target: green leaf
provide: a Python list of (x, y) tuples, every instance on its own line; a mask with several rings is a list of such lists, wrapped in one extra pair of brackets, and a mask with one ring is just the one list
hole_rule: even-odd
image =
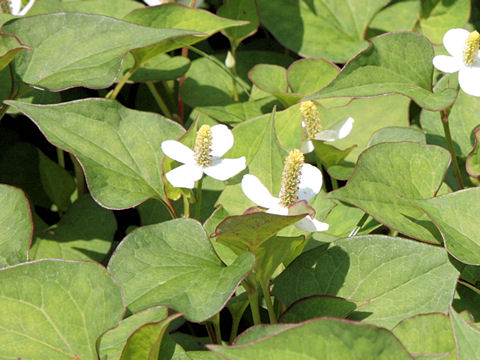
[(134, 55), (140, 63), (142, 63), (161, 53), (165, 53), (182, 47), (186, 44), (191, 45), (203, 40), (221, 30), (234, 26), (239, 26), (247, 24), (245, 21), (236, 21), (217, 16), (207, 11), (198, 9), (193, 9), (179, 4), (171, 3), (166, 3), (161, 6), (147, 7), (136, 10), (127, 15), (124, 20), (137, 24), (154, 28), (167, 29), (174, 31), (183, 32), (183, 37), (176, 39), (173, 38), (160, 44), (132, 51)]
[(363, 319), (367, 322), (392, 329), (398, 322), (407, 317), (422, 313), (433, 312), (447, 312), (448, 306), (451, 302), (459, 273), (449, 261), (447, 254), (442, 248), (402, 238), (372, 235), (341, 239), (326, 246), (320, 246), (302, 254), (279, 276), (275, 279), (273, 293), (287, 306), (299, 299), (314, 295), (331, 295), (364, 302), (350, 317), (357, 319)]
[(53, 258), (77, 260), (94, 260), (101, 263), (105, 258), (111, 248), (114, 235), (117, 228), (115, 217), (111, 211), (103, 208), (93, 201), (90, 196), (83, 196), (76, 201), (68, 210), (66, 214), (60, 219), (59, 223), (41, 232), (35, 234), (35, 240), (31, 250), (31, 259)]
[[(346, 186), (330, 193), (329, 197), (344, 201), (360, 208), (378, 221), (392, 228), (409, 236), (429, 242), (442, 243), (439, 232), (420, 208), (410, 203), (409, 199), (423, 199), (433, 197), (439, 189), (448, 166), (450, 158), (449, 153), (440, 147), (413, 143), (382, 143), (367, 149), (359, 158), (355, 171)], [(371, 169), (375, 169), (374, 173)]]
[(256, 249), (282, 229), (299, 221), (307, 214), (313, 213), (313, 208), (312, 210), (304, 200), (295, 204), (288, 209), (297, 215), (287, 216), (279, 215), (262, 212), (256, 212), (235, 216), (229, 216), (218, 225), (215, 231), (211, 236), (216, 237), (218, 242), (227, 246), (236, 253), (239, 254), (250, 251), (255, 253)]
[(377, 34), (395, 31), (413, 31), (419, 16), (421, 4), (419, 0), (403, 0), (392, 3), (377, 13), (373, 20), (369, 25), (369, 29)]
[(71, 204), (71, 198), (76, 188), (75, 180), (70, 173), (39, 151), (39, 158), (38, 167), (40, 174), (40, 180), (45, 191), (45, 192), (53, 203), (62, 211), (66, 211)]
[[(94, 88), (105, 88), (112, 84), (120, 70), (122, 60), (126, 53), (135, 48), (139, 48), (166, 41), (174, 37), (183, 36), (193, 32), (176, 29), (156, 29), (149, 27), (141, 26), (109, 17), (76, 13), (56, 13), (29, 17), (12, 20), (3, 26), (3, 31), (16, 35), (20, 41), (33, 49), (19, 54), (15, 60), (15, 68), (23, 82), (50, 90), (60, 90), (72, 87), (79, 86)], [(31, 32), (32, 27), (39, 31)]]
[(450, 360), (456, 360), (456, 347), (452, 329), (449, 319), (446, 315), (437, 313), (431, 314), (422, 314), (406, 319), (401, 322), (393, 329), (393, 333), (402, 343), (410, 353), (427, 355), (444, 353), (449, 354), (443, 359)]
[(163, 343), (163, 338), (168, 327), (172, 321), (181, 316), (182, 315), (178, 313), (156, 322), (145, 324), (136, 330), (129, 338), (122, 353), (121, 360), (135, 360), (137, 359), (156, 360), (160, 358), (161, 347)]
[(19, 52), (25, 49), (28, 49), (28, 46), (22, 45), (18, 39), (18, 38), (11, 34), (0, 34), (0, 71), (4, 69), (14, 58)]
[(123, 302), (121, 289), (101, 265), (90, 262), (84, 262), (53, 260), (40, 260), (0, 270), (0, 338), (2, 345), (2, 356), (9, 358), (16, 358), (46, 360), (97, 359), (96, 341), (104, 332), (118, 324), (125, 310)]
[[(480, 111), (480, 99), (460, 91), (456, 100), (452, 107), (448, 117), (449, 125), (456, 155), (464, 159), (469, 153), (474, 145), (475, 138), (473, 134), (474, 131), (480, 124), (479, 118), (470, 115)], [(422, 127), (427, 133), (427, 139), (428, 143), (439, 145), (448, 148), (446, 141), (441, 118), (439, 112), (422, 111), (421, 116), (421, 123)]]
[[(160, 80), (174, 80), (180, 77), (186, 73), (190, 66), (190, 61), (187, 57), (181, 56), (170, 56), (166, 54), (160, 54), (145, 63), (133, 73), (129, 80), (133, 82), (162, 81)], [(128, 70), (134, 66), (134, 60), (133, 56), (127, 56), (123, 64), (122, 73), (123, 76)]]
[[(260, 180), (272, 194), (278, 194), (280, 190), (281, 180), (285, 157), (289, 154), (281, 146), (278, 140), (275, 127), (276, 111), (274, 110), (270, 116), (262, 135), (261, 141), (257, 149), (255, 154), (250, 162), (247, 156), (247, 165), (250, 173), (258, 177)], [(248, 138), (251, 139), (252, 133), (250, 133), (250, 136), (245, 137), (243, 140), (242, 146), (252, 146), (252, 142), (248, 143)], [(240, 142), (239, 138), (236, 142)]]
[(473, 177), (480, 177), (480, 148), (479, 144), (480, 142), (480, 126), (474, 130), (475, 143), (473, 149), (468, 155), (466, 161), (466, 169), (469, 175)]
[(388, 331), (384, 329), (352, 322), (332, 319), (321, 319), (303, 323), (287, 326), (270, 335), (247, 344), (228, 346), (208, 345), (208, 348), (229, 360), (235, 360), (259, 358), (269, 358), (278, 360), (305, 359), (329, 359), (333, 360), (350, 359), (394, 360), (401, 359), (411, 359), (397, 339)]
[(299, 94), (288, 93), (287, 70), (281, 66), (268, 64), (258, 64), (250, 70), (249, 77), (253, 84), (261, 90), (272, 94), (276, 97), (287, 107), (288, 107), (298, 102), (303, 96)]
[(343, 318), (355, 310), (356, 304), (345, 299), (332, 296), (311, 296), (295, 302), (280, 316), (279, 321), (283, 323), (296, 323), (319, 317), (325, 316)]
[[(430, 39), (433, 43), (440, 44), (444, 35), (449, 29), (456, 28), (461, 28), (468, 22), (470, 15), (471, 0), (452, 0), (448, 1), (430, 0), (429, 1), (425, 1), (423, 5), (425, 11), (418, 24), (418, 30)], [(427, 7), (426, 3), (431, 3), (431, 9), (425, 9)]]
[(401, 94), (410, 98), (423, 108), (437, 111), (445, 108), (452, 104), (456, 96), (456, 89), (448, 88), (432, 92), (432, 80), (433, 68), (432, 59), (434, 54), (432, 46), (426, 38), (418, 34), (406, 32), (385, 34), (371, 39), (370, 47), (360, 53), (347, 64), (332, 83), (307, 98), (316, 99), (332, 97), (356, 97), (375, 96), (394, 93)]
[(148, 323), (158, 322), (167, 318), (168, 316), (168, 308), (164, 307), (155, 307), (132, 315), (121, 321), (117, 327), (105, 333), (101, 338), (99, 348), (99, 355), (101, 360), (119, 360), (124, 347), (132, 333), (140, 327)]
[(252, 35), (257, 31), (259, 24), (259, 17), (255, 0), (228, 0), (217, 10), (217, 15), (228, 18), (233, 19), (249, 21), (250, 23), (243, 26), (239, 26), (223, 30), (222, 33), (233, 41), (236, 48), (242, 40)]
[[(361, 209), (341, 202), (339, 202), (329, 213), (327, 217), (324, 221), (330, 225), (330, 226), (326, 233), (334, 235), (338, 237), (347, 237), (357, 225), (365, 213)], [(378, 222), (371, 218), (370, 217), (362, 227), (358, 234), (367, 234), (379, 226)]]
[(306, 243), (304, 235), (294, 237), (274, 236), (265, 241), (256, 249), (255, 253), (257, 260), (257, 265), (255, 269), (256, 277), (260, 284), (264, 284), (267, 289), (271, 280), (275, 272), (282, 263), (286, 264), (287, 262), (291, 262), (302, 250)]
[(323, 141), (311, 140), (314, 145), (314, 152), (318, 163), (325, 166), (327, 169), (331, 166), (341, 164), (349, 154), (356, 146), (355, 145), (349, 148), (341, 150)]
[(361, 0), (339, 0), (334, 2), (326, 0), (313, 0), (309, 1), (291, 0), (278, 0), (274, 2), (267, 0), (258, 0), (258, 5), (262, 24), (267, 28), (282, 45), (304, 57), (317, 57), (326, 58), (337, 63), (344, 63), (354, 55), (367, 46), (365, 39), (366, 28), (376, 13), (390, 1), (386, 0), (373, 0), (366, 3)]
[[(180, 89), (181, 98), (184, 102), (192, 107), (205, 106), (223, 106), (235, 103), (234, 96), (234, 92), (232, 84), (232, 76), (217, 64), (208, 58), (200, 58), (193, 61), (189, 69), (185, 75), (185, 80)], [(237, 85), (237, 89), (242, 100), (246, 100), (246, 96), (244, 95), (241, 87)]]
[(447, 194), (426, 200), (414, 200), (411, 202), (422, 208), (441, 232), (447, 249), (453, 256), (464, 263), (480, 265), (480, 240), (478, 235), (480, 231), (480, 223), (477, 215), (480, 210), (480, 187), (463, 190)]
[(50, 13), (67, 11), (68, 12), (77, 12), (102, 15), (118, 18), (121, 18), (133, 10), (141, 6), (141, 4), (132, 0), (117, 0), (113, 2), (110, 0), (41, 0), (35, 2), (28, 15), (46, 14)]
[(460, 315), (455, 312), (451, 307), (449, 313), (452, 326), (457, 346), (457, 360), (464, 360), (480, 358), (480, 349), (477, 345), (480, 341), (480, 331), (462, 319)]
[(30, 207), (29, 203), (22, 190), (6, 185), (1, 184), (0, 189), (1, 204), (0, 211), (0, 229), (3, 229), (0, 233), (0, 268), (5, 266), (12, 265), (27, 261), (28, 257), (28, 251), (31, 244), (33, 231), (33, 226)]
[(175, 122), (156, 114), (127, 109), (117, 102), (103, 99), (86, 99), (73, 102), (46, 106), (34, 105), (12, 101), (7, 103), (35, 121), (47, 138), (56, 146), (75, 154), (84, 168), (88, 184), (93, 197), (104, 206), (110, 208), (125, 208), (134, 206), (153, 196), (164, 199), (161, 164), (163, 155), (160, 145), (165, 140), (179, 138), (184, 132), (183, 128)]
[(293, 92), (307, 95), (330, 83), (338, 74), (340, 70), (336, 64), (324, 59), (302, 59), (294, 62), (288, 69), (288, 83)]
[(413, 142), (421, 144), (426, 144), (426, 139), (425, 135), (422, 131), (415, 128), (393, 127), (385, 127), (375, 132), (370, 139), (368, 147), (381, 143), (390, 142)]
[(203, 228), (198, 222), (188, 219), (177, 219), (158, 224), (139, 228), (127, 236), (119, 246), (110, 261), (108, 268), (124, 289), (126, 302), (130, 311), (133, 312), (159, 305), (170, 306), (184, 314), (187, 319), (196, 322), (204, 321), (220, 311), (241, 281), (252, 268), (255, 262), (253, 254), (240, 255), (232, 265), (224, 267), (214, 252)]

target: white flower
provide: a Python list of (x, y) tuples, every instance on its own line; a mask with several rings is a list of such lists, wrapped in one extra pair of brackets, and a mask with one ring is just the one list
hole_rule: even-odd
[[(348, 117), (348, 118), (335, 124), (331, 127), (320, 131), (313, 139), (317, 140), (330, 142), (345, 138), (351, 131), (353, 127), (354, 120), (352, 117)], [(304, 153), (308, 153), (314, 151), (314, 146), (311, 140), (307, 139), (303, 139), (301, 145), (300, 150)], [(302, 120), (302, 126), (304, 129), (305, 125)]]
[(34, 4), (35, 0), (30, 0), (24, 8), (22, 10), (22, 0), (10, 0), (10, 2), (11, 14), (17, 16), (23, 16), (27, 14), (27, 13), (31, 8)]
[(173, 159), (184, 164), (172, 170), (165, 174), (168, 181), (175, 187), (192, 189), (197, 181), (201, 179), (204, 173), (215, 179), (223, 181), (228, 179), (234, 176), (246, 168), (246, 161), (245, 157), (233, 159), (222, 159), (221, 157), (233, 146), (234, 140), (232, 132), (224, 125), (216, 125), (210, 128), (208, 125), (203, 125), (197, 133), (194, 151), (176, 140), (169, 140), (162, 142), (161, 147), (164, 154)]
[(153, 6), (160, 5), (166, 1), (164, 0), (144, 0), (145, 3), (149, 6)]
[(475, 96), (480, 96), (480, 75), (479, 52), (480, 34), (476, 31), (470, 33), (464, 29), (450, 29), (445, 34), (443, 38), (443, 43), (445, 48), (451, 56), (443, 55), (438, 55), (433, 58), (433, 65), (439, 70), (448, 73), (453, 73), (458, 71), (458, 81), (461, 88), (465, 93)]
[[(282, 215), (288, 215), (289, 211), (289, 206), (285, 206), (283, 200), (285, 194), (290, 195), (288, 189), (284, 189), (289, 186), (285, 184), (285, 178), (287, 163), (282, 178), (282, 189), (278, 197), (274, 197), (256, 176), (249, 174), (243, 176), (241, 186), (244, 193), (251, 201), (262, 207), (267, 209), (267, 213)], [(321, 171), (312, 165), (304, 163), (300, 165), (300, 173), (298, 178), (293, 181), (296, 200), (290, 206), (299, 201), (304, 200), (308, 202), (321, 190), (323, 180)], [(294, 224), (299, 229), (310, 232), (328, 231), (329, 225), (319, 221), (307, 215), (307, 216)]]
[(322, 141), (333, 141), (341, 139), (347, 136), (351, 131), (353, 127), (354, 119), (350, 117), (337, 123), (331, 127), (326, 129), (323, 129), (319, 112), (317, 107), (313, 101), (308, 100), (301, 103), (300, 110), (302, 117), (302, 126), (305, 137), (301, 144), (300, 149), (303, 153), (309, 153), (314, 150), (312, 139)]

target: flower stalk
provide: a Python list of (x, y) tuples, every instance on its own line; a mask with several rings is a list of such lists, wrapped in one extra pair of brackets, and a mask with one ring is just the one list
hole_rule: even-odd
[(460, 189), (464, 188), (463, 178), (462, 177), (457, 157), (455, 153), (453, 141), (451, 135), (448, 119), (448, 114), (444, 109), (441, 113), (441, 118), (445, 136), (448, 148), (450, 153), (451, 153), (452, 163), (454, 170), (456, 178), (458, 184)]

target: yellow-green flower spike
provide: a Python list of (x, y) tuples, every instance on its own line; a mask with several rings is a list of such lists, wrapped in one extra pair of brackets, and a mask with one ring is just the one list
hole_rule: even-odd
[(478, 55), (480, 44), (480, 34), (476, 30), (472, 32), (471, 32), (465, 43), (465, 47), (463, 55), (465, 65), (471, 66), (471, 65), (475, 64)]
[(280, 205), (287, 207), (293, 205), (298, 199), (298, 194), (301, 172), (302, 166), (305, 160), (304, 155), (300, 150), (294, 148), (285, 159), (285, 163), (282, 175), (280, 195)]
[(198, 131), (196, 135), (194, 147), (194, 157), (198, 165), (205, 167), (210, 165), (212, 157), (211, 154), (212, 137), (212, 133), (210, 129), (210, 126), (206, 125), (202, 125)]
[(10, 0), (0, 0), (0, 13), (9, 14), (11, 14), (11, 11)]
[(300, 109), (305, 127), (307, 139), (314, 139), (315, 137), (322, 129), (320, 116), (317, 108), (313, 101), (306, 101), (301, 103)]

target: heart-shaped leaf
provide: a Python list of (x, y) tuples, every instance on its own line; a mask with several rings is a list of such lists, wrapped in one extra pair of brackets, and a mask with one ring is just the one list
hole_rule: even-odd
[(115, 218), (112, 212), (101, 207), (88, 196), (84, 196), (76, 201), (56, 225), (36, 234), (34, 244), (31, 250), (31, 259), (52, 258), (79, 260), (94, 260), (100, 262), (104, 260), (111, 247), (114, 235), (117, 228)]
[(357, 319), (364, 319), (368, 322), (392, 329), (398, 322), (407, 317), (422, 313), (433, 312), (446, 312), (453, 298), (454, 291), (459, 273), (449, 261), (447, 254), (443, 248), (405, 239), (374, 235), (342, 239), (334, 242), (328, 246), (320, 246), (302, 254), (274, 281), (273, 293), (284, 303), (288, 305), (301, 298), (314, 295), (332, 295), (364, 302), (350, 317)]
[(25, 194), (22, 190), (6, 185), (0, 185), (0, 230), (0, 268), (5, 266), (17, 264), (28, 260), (28, 250), (32, 241), (33, 225), (31, 216), (30, 206)]
[(127, 341), (134, 331), (146, 324), (151, 323), (155, 323), (163, 320), (168, 317), (168, 308), (164, 307), (156, 307), (140, 312), (139, 312), (124, 319), (120, 323), (116, 328), (110, 330), (101, 337), (99, 348), (99, 355), (101, 360), (116, 360), (120, 359), (123, 350)]
[(480, 241), (479, 237), (480, 229), (480, 223), (478, 220), (478, 214), (480, 211), (480, 187), (458, 191), (426, 200), (413, 200), (412, 202), (422, 208), (441, 232), (447, 249), (454, 257), (463, 262), (471, 264), (480, 265)]
[(337, 63), (343, 63), (368, 45), (365, 40), (365, 32), (368, 25), (376, 13), (390, 1), (388, 0), (372, 0), (367, 3), (361, 0), (313, 0), (309, 1), (293, 0), (278, 0), (274, 2), (267, 0), (258, 0), (258, 5), (262, 24), (286, 47), (305, 57), (317, 57), (326, 58)]
[(130, 22), (155, 28), (183, 31), (187, 35), (186, 31), (188, 31), (190, 36), (183, 36), (177, 41), (173, 38), (160, 44), (140, 49), (134, 50), (133, 53), (137, 60), (142, 63), (161, 53), (165, 53), (169, 51), (183, 47), (185, 45), (191, 45), (200, 41), (204, 40), (218, 31), (231, 27), (244, 25), (248, 22), (223, 18), (201, 9), (193, 9), (179, 4), (171, 3), (162, 4), (164, 5), (138, 9), (128, 14), (124, 19)]
[(236, 48), (240, 44), (242, 40), (252, 35), (257, 31), (259, 24), (259, 16), (255, 0), (228, 0), (218, 9), (217, 14), (220, 16), (232, 19), (249, 21), (249, 24), (226, 29), (222, 31), (224, 35), (231, 39), (234, 43)]
[[(83, 86), (93, 88), (104, 88), (112, 84), (120, 70), (122, 60), (126, 53), (134, 49), (166, 41), (172, 38), (192, 33), (192, 31), (173, 29), (158, 29), (134, 24), (124, 21), (104, 16), (75, 13), (55, 13), (22, 18), (13, 20), (3, 26), (3, 32), (14, 34), (24, 44), (32, 49), (21, 53), (15, 60), (15, 68), (23, 82), (50, 90), (60, 90), (77, 86)], [(31, 32), (33, 28), (39, 30)]]
[(53, 260), (41, 260), (14, 266), (0, 270), (0, 338), (2, 346), (2, 357), (46, 360), (97, 359), (96, 341), (104, 332), (118, 324), (125, 311), (121, 289), (101, 265), (90, 262), (84, 262)]
[(239, 256), (231, 266), (224, 267), (213, 250), (204, 229), (198, 222), (188, 219), (178, 219), (140, 228), (128, 235), (121, 243), (112, 257), (108, 267), (125, 291), (125, 297), (129, 310), (133, 312), (159, 305), (170, 306), (183, 313), (187, 319), (197, 322), (206, 320), (221, 310), (238, 285), (252, 268), (255, 262), (254, 255), (247, 253)]
[(282, 328), (270, 325), (275, 331), (271, 334), (246, 344), (229, 346), (209, 345), (207, 347), (224, 358), (230, 360), (238, 360), (258, 358), (273, 358), (277, 360), (306, 359), (356, 359), (389, 360), (412, 359), (399, 342), (388, 330), (358, 323), (326, 318), (293, 325), (289, 325)]
[(161, 320), (144, 324), (133, 332), (127, 341), (122, 353), (120, 360), (133, 360), (138, 359), (155, 360), (159, 359), (164, 336), (167, 329), (171, 322), (182, 315), (178, 313)]
[(440, 44), (445, 33), (450, 29), (463, 27), (468, 20), (470, 16), (471, 0), (434, 1), (430, 0), (424, 2), (422, 5), (422, 15), (418, 24), (418, 30), (430, 39), (433, 43)]
[(332, 83), (313, 94), (307, 99), (316, 99), (332, 97), (356, 97), (373, 96), (396, 93), (404, 95), (412, 99), (420, 106), (427, 109), (437, 111), (445, 108), (452, 104), (456, 96), (456, 89), (448, 88), (432, 92), (432, 80), (433, 68), (432, 59), (434, 54), (431, 43), (422, 35), (406, 32), (385, 34), (371, 39), (370, 47), (360, 53), (347, 64)]
[(456, 347), (452, 329), (448, 316), (438, 313), (423, 314), (406, 319), (399, 323), (393, 330), (394, 335), (400, 340), (410, 353), (427, 355), (430, 354), (447, 354), (447, 357), (442, 358), (446, 360), (456, 360)]
[[(359, 158), (356, 169), (346, 186), (330, 193), (329, 197), (344, 201), (360, 208), (385, 225), (410, 236), (425, 241), (437, 243), (442, 242), (440, 235), (435, 227), (418, 207), (411, 204), (407, 199), (424, 199), (434, 196), (441, 184), (449, 163), (450, 157), (448, 152), (440, 147), (413, 143), (382, 143), (367, 149)], [(375, 169), (374, 173), (371, 169)]]
[(218, 225), (215, 232), (212, 236), (217, 238), (217, 241), (227, 246), (236, 253), (239, 254), (249, 251), (253, 252), (266, 241), (282, 229), (299, 221), (307, 214), (312, 214), (313, 211), (304, 200), (293, 205), (290, 209), (292, 212), (300, 215), (285, 216), (261, 212), (257, 212), (236, 216), (229, 216)]
[[(41, 0), (35, 2), (28, 14), (31, 15), (45, 14), (65, 11), (68, 12), (76, 12), (92, 14), (96, 14), (119, 18), (119, 19), (126, 15), (133, 10), (141, 6), (141, 4), (133, 0), (116, 0), (113, 2), (110, 0), (87, 0), (89, 1), (81, 0)], [(22, 4), (27, 4), (24, 0)]]
[(99, 99), (87, 99), (74, 102), (46, 106), (34, 105), (11, 101), (7, 103), (32, 119), (53, 144), (75, 154), (84, 168), (88, 184), (93, 197), (104, 206), (110, 208), (125, 208), (134, 206), (153, 196), (161, 199), (165, 198), (162, 179), (162, 153), (160, 145), (165, 140), (179, 138), (184, 132), (183, 128), (175, 122), (156, 114), (137, 111), (128, 109), (114, 101)]

